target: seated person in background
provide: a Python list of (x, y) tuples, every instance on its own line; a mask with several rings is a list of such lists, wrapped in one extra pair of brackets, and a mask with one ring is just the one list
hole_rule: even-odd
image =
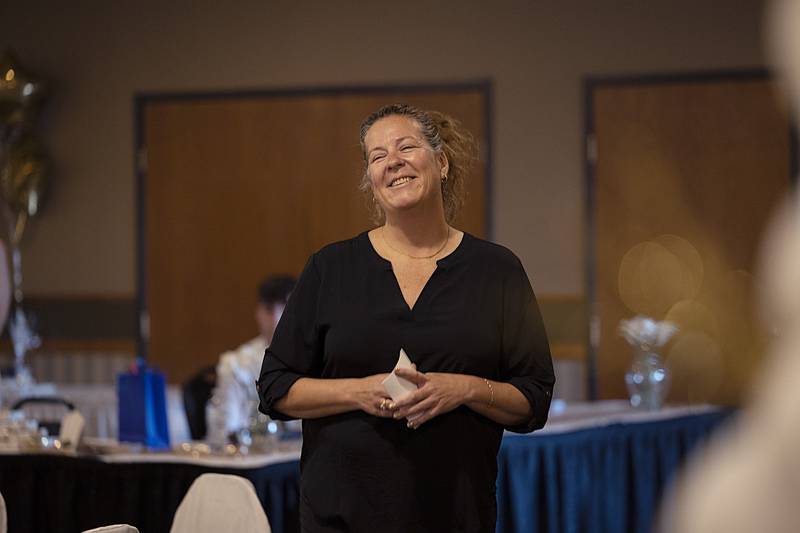
[(259, 330), (259, 336), (242, 345), (234, 351), (225, 352), (220, 358), (217, 368), (217, 382), (206, 410), (208, 432), (207, 439), (212, 445), (223, 445), (229, 443), (230, 435), (248, 427), (251, 414), (255, 413), (258, 399), (255, 383), (259, 375), (266, 347), (271, 343), (272, 337), (296, 280), (291, 275), (274, 275), (264, 280), (259, 287), (255, 317)]

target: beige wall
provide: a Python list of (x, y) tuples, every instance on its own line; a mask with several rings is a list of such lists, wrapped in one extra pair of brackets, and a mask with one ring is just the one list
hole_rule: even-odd
[(135, 210), (133, 162), (133, 94), (142, 91), (200, 90), (456, 81), (490, 77), (494, 84), (494, 238), (520, 254), (539, 293), (581, 294), (583, 290), (583, 239), (582, 78), (588, 74), (634, 74), (749, 67), (764, 65), (760, 29), (762, 2), (714, 0), (431, 1), (381, 2), (282, 1), (222, 2), (68, 2), (19, 0), (0, 3), (0, 45), (13, 45), (23, 62), (54, 80), (54, 94), (46, 121), (45, 137), (58, 169), (45, 210), (31, 227), (24, 246), (25, 283), (28, 294), (132, 294), (135, 287)]

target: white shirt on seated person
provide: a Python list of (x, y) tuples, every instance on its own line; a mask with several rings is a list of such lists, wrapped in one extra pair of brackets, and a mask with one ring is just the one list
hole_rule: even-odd
[(259, 374), (267, 343), (259, 336), (240, 346), (236, 350), (226, 352), (221, 356), (216, 368), (217, 382), (211, 398), (206, 407), (207, 426), (208, 430), (207, 438), (209, 442), (215, 445), (227, 444), (228, 435), (249, 426), (249, 418), (254, 411), (253, 407), (257, 402), (257, 393), (254, 383)]
[(294, 278), (285, 275), (271, 277), (264, 281), (259, 290), (259, 300), (255, 312), (255, 319), (260, 332), (259, 336), (241, 345), (235, 350), (222, 353), (217, 368), (216, 386), (206, 407), (207, 435), (206, 439), (212, 446), (222, 446), (230, 442), (230, 435), (250, 426), (250, 417), (257, 413), (258, 395), (255, 384), (259, 376), (265, 351), (271, 340), (294, 284)]

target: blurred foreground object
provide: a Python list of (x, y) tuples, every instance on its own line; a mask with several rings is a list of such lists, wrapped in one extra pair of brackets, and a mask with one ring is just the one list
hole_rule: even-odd
[[(800, 487), (800, 397), (796, 392), (800, 387), (800, 197), (796, 191), (786, 202), (773, 222), (762, 249), (761, 273), (762, 318), (772, 334), (769, 362), (752, 392), (750, 401), (735, 426), (716, 440), (703, 455), (696, 458), (695, 463), (678, 486), (674, 498), (664, 510), (664, 531), (685, 533), (739, 533), (761, 531), (779, 533), (800, 531), (800, 507), (796, 503)], [(800, 3), (796, 0), (778, 0), (771, 5), (768, 30), (773, 58), (779, 68), (779, 76), (789, 97), (790, 105), (796, 118), (800, 109)]]
[(797, 495), (800, 488), (800, 426), (800, 396), (796, 393), (800, 385), (800, 246), (800, 206), (795, 196), (784, 208), (769, 234), (763, 256), (764, 315), (775, 332), (769, 365), (756, 384), (750, 403), (743, 411), (735, 427), (720, 435), (704, 454), (697, 457), (678, 488), (674, 502), (665, 510), (666, 531), (685, 533), (709, 533), (723, 531), (727, 533), (766, 531), (773, 533), (794, 532), (800, 530), (800, 508), (797, 504)]

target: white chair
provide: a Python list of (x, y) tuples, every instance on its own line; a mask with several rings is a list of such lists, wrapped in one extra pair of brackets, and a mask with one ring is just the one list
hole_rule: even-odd
[(7, 533), (7, 513), (5, 501), (1, 492), (0, 494), (0, 533)]
[(267, 517), (256, 494), (255, 489), (250, 481), (239, 476), (209, 473), (202, 475), (195, 480), (177, 509), (171, 528), (170, 533), (271, 533)]
[(139, 531), (136, 527), (125, 524), (114, 524), (116, 525), (111, 525), (99, 527), (89, 530), (84, 531), (81, 533), (139, 533)]

